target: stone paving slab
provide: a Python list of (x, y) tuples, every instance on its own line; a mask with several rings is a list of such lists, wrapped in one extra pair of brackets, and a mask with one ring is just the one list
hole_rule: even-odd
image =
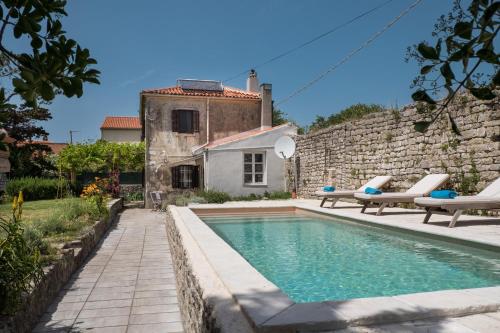
[(97, 333), (154, 332), (184, 332), (177, 297), (173, 267), (164, 225), (165, 215), (142, 209), (130, 209), (124, 211), (119, 217), (117, 224), (110, 230), (96, 250), (73, 276), (50, 307), (46, 311), (33, 331), (34, 333), (57, 332), (93, 332)]

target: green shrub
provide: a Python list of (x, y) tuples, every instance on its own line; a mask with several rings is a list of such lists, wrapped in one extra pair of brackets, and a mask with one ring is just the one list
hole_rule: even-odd
[(231, 198), (228, 193), (212, 190), (207, 190), (203, 191), (199, 191), (198, 196), (203, 197), (207, 202), (208, 203), (223, 203), (231, 200)]
[(47, 255), (53, 253), (53, 249), (51, 249), (50, 244), (45, 238), (44, 240), (42, 232), (30, 224), (24, 226), (23, 236), (27, 243), (30, 248), (39, 250), (41, 255)]
[(252, 193), (252, 194), (245, 196), (237, 196), (232, 198), (231, 200), (234, 201), (251, 201), (262, 200), (263, 198), (263, 196)]
[(71, 235), (76, 234), (84, 229), (100, 218), (102, 214), (97, 206), (94, 202), (88, 200), (84, 200), (80, 198), (75, 198), (66, 201), (65, 206), (54, 210), (52, 214), (42, 220), (34, 221), (35, 226), (41, 233), (43, 237), (49, 237), (62, 234)]
[(276, 200), (289, 199), (291, 198), (291, 194), (290, 192), (280, 191), (275, 191), (277, 192), (272, 192), (267, 195), (267, 198), (271, 200)]
[(48, 199), (54, 199), (58, 196), (64, 196), (68, 193), (69, 185), (68, 181), (65, 179), (55, 179), (30, 177), (15, 179), (8, 181), (6, 188), (6, 193), (12, 197), (16, 195), (21, 191), (23, 191), (24, 198), (26, 201), (30, 201)]
[(143, 193), (142, 191), (138, 192), (133, 192), (125, 193), (124, 198), (124, 199), (126, 202), (137, 201), (142, 201), (144, 200)]
[(207, 200), (204, 198), (200, 196), (194, 196), (190, 197), (190, 203), (202, 204), (207, 203)]
[(0, 314), (11, 314), (15, 312), (20, 302), (22, 293), (30, 291), (32, 287), (32, 282), (38, 282), (43, 275), (39, 252), (37, 248), (30, 247), (23, 236), (24, 231), (19, 222), (14, 219), (8, 221), (0, 218), (0, 310)]

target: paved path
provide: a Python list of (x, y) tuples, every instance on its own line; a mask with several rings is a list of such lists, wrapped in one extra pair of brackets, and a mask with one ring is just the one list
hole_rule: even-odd
[(128, 209), (122, 213), (116, 226), (112, 228), (94, 254), (90, 256), (86, 264), (76, 272), (55, 301), (49, 308), (33, 332), (91, 332), (108, 333), (167, 332), (182, 332), (183, 328), (177, 300), (174, 275), (164, 223), (165, 215), (142, 209)]

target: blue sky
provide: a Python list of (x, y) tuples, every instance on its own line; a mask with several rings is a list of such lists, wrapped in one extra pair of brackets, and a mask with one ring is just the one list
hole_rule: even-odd
[[(266, 60), (331, 28), (386, 0), (326, 0), (304, 1), (291, 0), (215, 1), (190, 0), (176, 1), (156, 0), (132, 1), (86, 0), (69, 2), (67, 10), (69, 15), (63, 22), (67, 34), (89, 49), (98, 62), (98, 69), (102, 72), (101, 85), (86, 85), (83, 97), (70, 99), (59, 96), (50, 107), (54, 118), (45, 124), (52, 141), (67, 142), (69, 130), (80, 131), (74, 135), (77, 141), (100, 138), (99, 126), (106, 115), (138, 115), (139, 94), (142, 89), (175, 85), (177, 78), (191, 78), (223, 80)], [(418, 69), (415, 63), (408, 64), (404, 62), (406, 47), (421, 40), (430, 39), (433, 26), (438, 16), (448, 12), (452, 5), (452, 0), (424, 0), (419, 6), (374, 43), (326, 78), (279, 107), (300, 124), (309, 124), (318, 115), (329, 115), (357, 102), (406, 105), (410, 100), (410, 84)], [(349, 26), (293, 54), (257, 70), (260, 82), (273, 83), (273, 97), (277, 102), (337, 62), (379, 30), (415, 0), (393, 0), (389, 5)], [(226, 84), (237, 87), (245, 88), (245, 76)]]

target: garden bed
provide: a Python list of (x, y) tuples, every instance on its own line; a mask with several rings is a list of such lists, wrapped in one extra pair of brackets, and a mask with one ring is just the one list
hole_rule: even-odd
[[(57, 260), (52, 261), (48, 266), (44, 267), (44, 276), (31, 292), (23, 298), (21, 308), (12, 316), (6, 316), (0, 317), (0, 333), (15, 332), (30, 332), (32, 327), (50, 304), (61, 289), (69, 279), (74, 271), (79, 268), (85, 259), (98, 243), (109, 227), (113, 224), (118, 213), (122, 208), (123, 203), (121, 199), (113, 199), (108, 204), (109, 216), (96, 221), (90, 228), (84, 228), (82, 223), (82, 229), (72, 231), (67, 234), (62, 233), (63, 238), (72, 236), (71, 232), (75, 232), (75, 235), (84, 230), (86, 231), (76, 240), (66, 242), (61, 244)], [(39, 209), (48, 203), (41, 202), (33, 203), (33, 205), (38, 205), (39, 210), (33, 209), (31, 216), (28, 204), (24, 213), (24, 219), (28, 221), (36, 221), (36, 218), (44, 214), (44, 209)]]

